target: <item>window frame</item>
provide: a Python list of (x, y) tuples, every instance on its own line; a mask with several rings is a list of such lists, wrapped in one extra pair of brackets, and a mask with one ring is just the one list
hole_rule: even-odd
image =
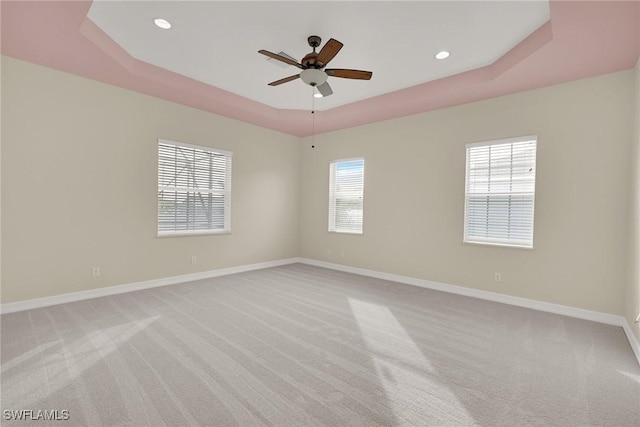
[[(534, 246), (535, 224), (535, 203), (537, 172), (538, 135), (529, 135), (527, 136), (507, 138), (503, 139), (469, 143), (465, 145), (465, 181), (464, 204), (464, 220), (463, 243), (468, 244), (498, 247), (517, 248), (522, 249), (533, 250)], [(494, 237), (480, 238), (476, 236), (469, 236), (469, 227), (468, 220), (470, 191), (469, 193), (470, 173), (470, 166), (469, 151), (474, 148), (479, 147), (513, 144), (532, 141), (534, 142), (533, 169), (533, 177), (532, 192), (520, 194), (531, 194), (531, 209), (530, 228), (531, 230), (530, 239), (514, 239)], [(514, 163), (512, 159), (510, 163), (510, 182), (513, 182), (513, 173)], [(501, 196), (506, 194), (510, 196), (515, 192), (511, 192), (505, 193), (500, 193)]]
[[(227, 234), (231, 233), (232, 165), (233, 153), (230, 151), (204, 146), (166, 139), (158, 138), (156, 149), (157, 170), (156, 177), (157, 181), (156, 214), (156, 227), (157, 237), (168, 237), (191, 236), (206, 235)], [(190, 187), (176, 187), (161, 185), (160, 178), (160, 149), (161, 145), (169, 145), (186, 149), (196, 150), (217, 155), (221, 155), (225, 157), (225, 163), (224, 172), (225, 178), (223, 190), (206, 189), (194, 187), (193, 190), (205, 190), (203, 191), (192, 191), (196, 193), (220, 194), (224, 196), (223, 215), (223, 228), (194, 229), (180, 230), (160, 230), (160, 197), (161, 191), (169, 191), (174, 188), (186, 189)]]
[[(355, 157), (351, 158), (338, 159), (330, 161), (329, 178), (329, 196), (328, 219), (328, 232), (340, 234), (363, 235), (364, 229), (364, 211), (365, 165), (365, 159), (362, 157)], [(356, 161), (362, 161), (362, 190), (360, 198), (362, 207), (362, 218), (360, 222), (359, 230), (350, 228), (341, 228), (336, 225), (336, 219), (337, 213), (335, 207), (337, 198), (335, 194), (335, 173), (339, 163), (348, 162), (353, 162)]]

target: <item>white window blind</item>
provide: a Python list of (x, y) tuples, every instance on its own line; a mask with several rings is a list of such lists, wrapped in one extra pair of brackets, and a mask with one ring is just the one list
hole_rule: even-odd
[(533, 248), (535, 184), (537, 135), (504, 140), (471, 144), (466, 144), (466, 171), (464, 242), (492, 244)]
[(232, 153), (215, 149), (159, 139), (158, 144), (158, 235), (200, 234), (230, 232), (231, 178)]
[(330, 163), (329, 211), (329, 231), (347, 233), (362, 234), (363, 226), (363, 203), (364, 181), (364, 159), (358, 158), (356, 159), (337, 160)]

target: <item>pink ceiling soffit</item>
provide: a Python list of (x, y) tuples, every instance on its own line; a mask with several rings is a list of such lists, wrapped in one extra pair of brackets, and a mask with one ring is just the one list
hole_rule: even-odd
[[(316, 113), (315, 132), (322, 133), (475, 101), (607, 73), (634, 68), (640, 54), (640, 1), (552, 1), (550, 5), (550, 20), (493, 64), (478, 69)], [(1, 54), (60, 70), (267, 128), (298, 136), (309, 136), (313, 131), (311, 116), (308, 111), (277, 109), (146, 63), (133, 58), (91, 21), (86, 17), (92, 2), (84, 1), (4, 1), (0, 1)]]

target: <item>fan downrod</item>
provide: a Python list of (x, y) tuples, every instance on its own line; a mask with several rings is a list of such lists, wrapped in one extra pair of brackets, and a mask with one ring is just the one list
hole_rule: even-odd
[(305, 69), (312, 68), (318, 69), (322, 68), (322, 64), (318, 63), (316, 60), (318, 56), (316, 49), (320, 46), (321, 42), (321, 37), (314, 35), (308, 37), (308, 44), (313, 48), (313, 52), (309, 53), (302, 59), (301, 64)]

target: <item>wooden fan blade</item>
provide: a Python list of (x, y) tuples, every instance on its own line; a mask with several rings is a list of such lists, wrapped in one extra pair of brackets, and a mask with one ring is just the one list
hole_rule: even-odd
[(335, 39), (331, 38), (323, 47), (319, 53), (317, 57), (316, 62), (322, 63), (324, 67), (333, 59), (343, 46), (343, 44)]
[(258, 52), (264, 55), (288, 64), (299, 68), (303, 68), (302, 65), (290, 59), (280, 55), (264, 50), (259, 50)]
[(372, 72), (368, 71), (357, 70), (347, 69), (326, 69), (325, 72), (330, 76), (343, 78), (354, 79), (370, 80), (372, 76)]
[(276, 86), (287, 82), (292, 81), (299, 78), (300, 76), (299, 74), (297, 75), (290, 76), (276, 81), (274, 81), (268, 84), (270, 86)]
[(332, 94), (333, 94), (333, 92), (328, 82), (324, 82), (324, 83), (318, 86), (317, 87), (318, 90), (320, 94), (322, 94), (323, 97), (326, 97)]

